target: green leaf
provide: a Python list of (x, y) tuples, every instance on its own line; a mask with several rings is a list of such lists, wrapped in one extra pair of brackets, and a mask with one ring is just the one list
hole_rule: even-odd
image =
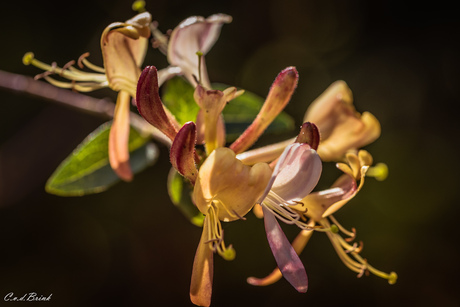
[[(58, 167), (47, 182), (45, 188), (48, 193), (55, 194), (61, 196), (79, 196), (102, 192), (120, 180), (110, 166), (108, 156), (108, 144), (109, 134), (112, 122), (107, 122), (100, 126), (87, 137), (83, 141)], [(149, 139), (142, 136), (135, 129), (131, 127), (129, 138), (130, 161), (133, 172), (137, 173), (144, 169), (155, 162), (158, 155), (158, 150), (154, 144), (149, 142)]]
[(195, 101), (193, 96), (194, 92), (194, 88), (186, 81), (180, 77), (176, 77), (167, 81), (163, 87), (162, 92), (162, 101), (165, 105), (171, 112), (176, 118), (179, 123), (183, 125), (185, 123), (189, 121), (195, 122), (196, 118), (199, 108)]
[(202, 227), (204, 219), (204, 215), (200, 212), (191, 199), (191, 195), (193, 191), (193, 189), (190, 183), (173, 168), (172, 167), (169, 173), (167, 182), (168, 190), (169, 195), (172, 202), (191, 223), (197, 226)]

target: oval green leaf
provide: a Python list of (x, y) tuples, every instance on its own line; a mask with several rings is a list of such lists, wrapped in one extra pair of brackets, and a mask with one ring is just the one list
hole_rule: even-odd
[[(45, 189), (49, 193), (61, 196), (80, 196), (102, 192), (121, 180), (110, 167), (108, 156), (108, 144), (109, 134), (112, 122), (111, 121), (103, 124), (85, 138), (82, 142), (58, 167), (46, 183)], [(138, 173), (155, 162), (158, 156), (158, 150), (155, 144), (149, 142), (149, 138), (144, 137), (131, 126), (129, 138), (129, 146), (131, 167), (134, 173)]]

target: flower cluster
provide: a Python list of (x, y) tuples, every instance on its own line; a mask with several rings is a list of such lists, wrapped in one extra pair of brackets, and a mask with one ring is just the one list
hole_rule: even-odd
[[(231, 15), (217, 14), (206, 18), (194, 16), (186, 19), (167, 35), (161, 32), (149, 13), (144, 11), (124, 22), (113, 23), (104, 30), (101, 39), (104, 67), (98, 67), (88, 62), (86, 53), (79, 60), (77, 65), (89, 67), (94, 72), (85, 72), (74, 67), (72, 62), (62, 67), (41, 63), (30, 52), (24, 56), (24, 63), (34, 65), (46, 71), (38, 76), (57, 86), (84, 92), (107, 87), (119, 92), (108, 144), (110, 166), (122, 180), (130, 181), (133, 177), (128, 147), (130, 123), (130, 100), (134, 101), (140, 115), (170, 141), (170, 162), (175, 171), (182, 175), (192, 191), (190, 200), (203, 216), (202, 233), (193, 264), (190, 292), (191, 301), (196, 305), (209, 306), (211, 302), (213, 271), (213, 259), (215, 252), (228, 261), (236, 257), (235, 248), (225, 243), (222, 223), (241, 219), (252, 210), (258, 217), (263, 218), (268, 242), (278, 267), (265, 278), (248, 277), (248, 283), (255, 285), (271, 284), (283, 276), (298, 292), (306, 292), (308, 287), (307, 273), (299, 256), (314, 232), (325, 232), (344, 265), (361, 275), (370, 273), (387, 279), (391, 284), (397, 281), (396, 273), (387, 274), (376, 269), (360, 256), (361, 246), (352, 242), (356, 233), (348, 231), (338, 223), (332, 214), (349, 202), (363, 187), (366, 175), (384, 179), (387, 171), (385, 164), (372, 165), (372, 155), (361, 148), (376, 140), (380, 135), (380, 122), (368, 111), (361, 114), (354, 109), (351, 91), (344, 81), (336, 81), (310, 105), (306, 112), (298, 135), (285, 141), (253, 149), (253, 145), (288, 104), (298, 84), (299, 75), (295, 67), (287, 67), (278, 74), (270, 88), (263, 104), (251, 124), (232, 142), (227, 141), (223, 111), (228, 103), (245, 93), (233, 86), (223, 90), (215, 89), (209, 79), (205, 57), (217, 40), (223, 25), (232, 21)], [(193, 88), (193, 97), (199, 110), (194, 120), (181, 124), (163, 102), (160, 93), (161, 85), (174, 76), (183, 76)], [(317, 191), (315, 188), (321, 176), (323, 163), (335, 162), (342, 174), (329, 189)], [(161, 69), (154, 66), (141, 67), (148, 47), (149, 37), (153, 40), (153, 45), (167, 56), (169, 66)], [(292, 244), (282, 231), (279, 221), (299, 227), (300, 232)], [(70, 82), (57, 81), (52, 74), (68, 79)]]

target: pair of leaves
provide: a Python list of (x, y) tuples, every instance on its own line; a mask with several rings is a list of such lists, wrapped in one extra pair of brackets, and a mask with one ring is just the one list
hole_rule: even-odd
[[(80, 196), (89, 194), (102, 192), (120, 180), (110, 166), (108, 156), (108, 144), (109, 134), (112, 122), (108, 122), (103, 124), (82, 141), (82, 142), (58, 167), (47, 182), (45, 189), (49, 193), (64, 196)], [(152, 143), (150, 143), (148, 138), (141, 136), (139, 132), (131, 127), (130, 131), (129, 140), (130, 161), (133, 172), (137, 173), (155, 162), (158, 156), (158, 148)]]

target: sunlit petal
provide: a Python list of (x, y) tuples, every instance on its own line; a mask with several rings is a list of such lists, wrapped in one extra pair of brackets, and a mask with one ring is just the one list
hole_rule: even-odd
[(109, 146), (109, 161), (112, 168), (120, 178), (126, 181), (132, 181), (133, 175), (129, 160), (129, 151), (128, 147), (130, 127), (129, 122), (130, 94), (124, 91), (120, 91), (118, 95), (112, 126), (110, 130), (108, 148)]
[(148, 44), (148, 38), (150, 35), (149, 25), (151, 21), (151, 16), (148, 12), (144, 12), (125, 22), (118, 22), (110, 24), (104, 31), (101, 38), (101, 46), (107, 79), (111, 88), (116, 91), (125, 90), (133, 97), (135, 96), (136, 86), (138, 78), (141, 72), (140, 67), (144, 59)]
[(235, 220), (245, 215), (253, 206), (261, 195), (269, 180), (272, 171), (266, 163), (258, 163), (251, 167), (244, 164), (236, 158), (234, 152), (227, 148), (217, 148), (208, 157), (200, 167), (199, 174), (194, 189), (194, 199), (197, 206), (200, 211), (205, 214), (211, 205), (216, 206), (219, 210), (219, 220), (228, 221)]
[[(170, 64), (181, 68), (184, 75), (190, 83), (196, 86), (196, 82), (193, 76), (198, 77), (198, 57), (196, 54), (199, 50), (204, 56), (216, 42), (220, 34), (221, 28), (224, 23), (229, 23), (233, 20), (231, 16), (223, 14), (215, 14), (206, 19), (200, 16), (194, 16), (188, 18), (182, 22), (172, 31), (168, 47), (168, 60)], [(211, 88), (207, 73), (204, 57), (202, 57), (200, 70), (201, 74), (202, 84), (207, 88)]]
[(314, 123), (318, 126), (321, 137), (321, 142), (318, 148), (318, 152), (323, 161), (338, 161), (344, 156), (346, 152), (352, 149), (358, 149), (376, 140), (380, 135), (381, 130), (379, 121), (373, 115), (368, 112), (361, 114), (356, 111), (353, 102), (352, 92), (344, 81), (338, 81), (333, 84), (311, 104), (304, 116), (304, 121), (309, 121)]

